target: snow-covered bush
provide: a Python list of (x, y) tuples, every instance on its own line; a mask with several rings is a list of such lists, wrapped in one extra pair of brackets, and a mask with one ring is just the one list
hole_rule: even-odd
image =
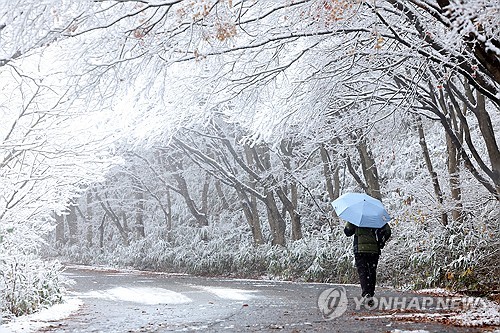
[[(288, 242), (286, 246), (258, 245), (253, 244), (248, 226), (236, 218), (204, 227), (180, 225), (167, 233), (162, 227), (152, 226), (145, 238), (132, 241), (129, 246), (120, 246), (120, 238), (114, 238), (101, 250), (84, 247), (68, 247), (62, 250), (66, 260), (88, 264), (101, 264), (169, 272), (179, 272), (200, 275), (217, 275), (260, 278), (261, 277), (293, 280), (341, 283), (359, 283), (352, 251), (352, 239), (344, 236), (342, 224), (325, 225), (321, 228), (306, 228), (303, 239)], [(495, 283), (486, 271), (497, 272), (500, 266), (497, 252), (500, 236), (500, 227), (498, 221), (498, 207), (493, 203), (480, 215), (457, 223), (452, 221), (446, 226), (441, 225), (436, 217), (423, 215), (419, 209), (412, 214), (403, 215), (391, 222), (393, 235), (382, 252), (378, 270), (378, 284), (404, 288), (417, 288), (433, 286), (449, 287), (455, 289), (483, 287)]]
[(45, 261), (40, 259), (38, 246), (41, 241), (35, 233), (26, 225), (17, 225), (6, 228), (0, 227), (0, 299), (0, 309), (5, 313), (16, 316), (32, 313), (36, 311), (41, 307), (61, 302), (63, 289), (63, 281), (60, 275), (62, 268), (58, 261)]
[(1, 275), (0, 275), (2, 290), (2, 309), (16, 316), (33, 313), (43, 306), (48, 306), (62, 302), (62, 287), (60, 278), (61, 266), (53, 262), (46, 262), (33, 255), (20, 255), (5, 261), (1, 266)]
[(128, 247), (108, 245), (104, 253), (88, 254), (89, 249), (78, 252), (72, 246), (63, 252), (66, 260), (87, 264), (103, 264), (170, 272), (179, 272), (200, 275), (223, 275), (258, 278), (264, 276), (272, 278), (312, 281), (337, 282), (354, 282), (356, 278), (351, 245), (352, 239), (346, 239), (339, 226), (333, 230), (326, 228), (314, 234), (308, 234), (303, 239), (290, 243), (285, 247), (267, 244), (259, 245), (252, 244), (247, 225), (241, 224), (232, 228), (213, 225), (203, 228), (185, 226), (173, 231), (171, 237), (177, 241), (170, 242), (157, 239), (154, 233), (142, 240), (133, 241)]
[(384, 250), (379, 270), (380, 280), (394, 286), (416, 288), (439, 286), (454, 289), (471, 289), (475, 290), (492, 288), (499, 283), (494, 277), (499, 275), (500, 262), (497, 251), (499, 247), (500, 227), (498, 219), (498, 207), (496, 203), (492, 203), (476, 216), (467, 218), (463, 222), (451, 221), (448, 225), (444, 226), (439, 223), (437, 218), (424, 218), (416, 216), (396, 221), (393, 227), (393, 237)]

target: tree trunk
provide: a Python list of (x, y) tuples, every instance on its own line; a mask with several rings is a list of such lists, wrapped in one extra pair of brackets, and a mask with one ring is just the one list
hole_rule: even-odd
[[(461, 140), (457, 135), (456, 131), (451, 127), (446, 116), (437, 109), (431, 106), (430, 110), (438, 116), (442, 125), (449, 136), (451, 141), (459, 153), (464, 163), (464, 165), (469, 171), (496, 199), (500, 201), (500, 192), (498, 187), (495, 182), (494, 162), (492, 161), (492, 170), (488, 167), (479, 154), (471, 137), (467, 120), (464, 115), (460, 112), (460, 108), (454, 94), (454, 86), (448, 81), (444, 86), (461, 122), (461, 131), (473, 157), (476, 161), (481, 169), (493, 182), (492, 184), (477, 170), (465, 149)], [(466, 93), (468, 108), (475, 113), (480, 106), (473, 106), (482, 103), (474, 99), (473, 94), (468, 84), (464, 83)], [(484, 138), (484, 134), (482, 133), (486, 144), (494, 142), (493, 146), (496, 146), (496, 141), (494, 135), (488, 139)], [(491, 147), (487, 149), (492, 151), (494, 157), (496, 148), (498, 153), (498, 148)], [(485, 127), (492, 126), (490, 119), (484, 122), (490, 124)], [(486, 113), (485, 118), (489, 119), (489, 115)]]
[(491, 119), (486, 109), (486, 101), (484, 96), (480, 92), (476, 92), (476, 98), (477, 102), (476, 107), (472, 110), (476, 117), (478, 121), (479, 127), (487, 149), (488, 154), (491, 164), (491, 174), (488, 174), (493, 181), (496, 187), (497, 193), (500, 193), (500, 153), (499, 148), (497, 143), (493, 126)]
[(223, 210), (227, 210), (229, 209), (229, 205), (225, 195), (222, 189), (221, 183), (220, 180), (216, 180), (215, 183), (215, 187), (218, 195), (221, 201)]
[[(443, 201), (443, 196), (441, 188), (439, 182), (437, 174), (435, 171), (431, 161), (429, 152), (425, 137), (424, 131), (422, 125), (420, 116), (416, 116), (416, 121), (419, 137), (419, 142), (423, 152), (424, 160), (431, 178), (434, 190), (436, 197), (442, 209)], [(448, 217), (446, 212), (442, 212), (441, 217), (441, 223), (446, 226), (448, 222)]]
[[(459, 168), (460, 159), (458, 151), (454, 145), (452, 139), (449, 134), (445, 132), (446, 137), (447, 153), (448, 158), (447, 160), (447, 164), (449, 179), (451, 198), (453, 202), (452, 217), (454, 221), (462, 222), (463, 213), (462, 212), (461, 190)], [(457, 117), (456, 113), (461, 112), (461, 110), (455, 110), (453, 105), (446, 106), (444, 94), (441, 89), (441, 91), (439, 99), (443, 110), (447, 110), (450, 117), (450, 127), (452, 127), (457, 134), (457, 137), (463, 145), (464, 125), (460, 126)], [(466, 107), (464, 107), (464, 112), (466, 111)]]
[(250, 195), (250, 201), (249, 201), (251, 213), (252, 213), (252, 223), (254, 230), (255, 236), (254, 238), (256, 242), (256, 244), (261, 245), (259, 244), (264, 244), (264, 238), (262, 232), (261, 221), (258, 209), (258, 204), (256, 196)]
[(77, 243), (78, 231), (76, 208), (75, 204), (71, 200), (69, 209), (69, 213), (66, 217), (66, 221), (68, 226), (69, 240), (69, 244), (72, 245)]
[(205, 214), (205, 217), (208, 213), (208, 202), (210, 183), (210, 174), (206, 172), (205, 179), (202, 191), (201, 200), (202, 205), (201, 210), (202, 213)]
[(56, 225), (55, 229), (56, 243), (60, 246), (66, 243), (65, 235), (64, 218), (64, 216), (63, 215), (55, 214)]
[[(329, 153), (325, 147), (322, 143), (320, 147), (320, 152), (322, 160), (323, 166), (323, 171), (326, 182), (326, 186), (330, 201), (337, 199), (340, 195), (340, 183), (339, 168), (336, 162), (333, 163)], [(328, 219), (330, 225), (332, 226), (338, 218), (337, 214), (333, 208), (331, 208), (331, 212), (333, 219)], [(350, 162), (350, 159), (348, 159), (349, 163), (348, 168), (351, 173), (355, 173)]]
[(283, 140), (280, 147), (283, 154), (282, 162), (286, 169), (286, 173), (290, 175), (289, 177), (290, 199), (288, 197), (286, 187), (282, 187), (276, 186), (276, 182), (273, 176), (273, 181), (276, 188), (276, 192), (282, 203), (285, 211), (289, 214), (291, 222), (291, 236), (292, 240), (297, 240), (302, 239), (303, 235), (302, 236), (301, 216), (298, 210), (298, 191), (295, 179), (291, 176), (292, 170), (291, 160), (293, 156), (293, 151), (292, 153), (293, 146), (291, 140)]
[(129, 244), (128, 234), (126, 230), (122, 225), (120, 222), (119, 218), (116, 214), (112, 209), (107, 200), (105, 201), (101, 198), (97, 192), (97, 190), (95, 190), (95, 196), (99, 202), (101, 206), (105, 212), (111, 219), (114, 225), (116, 226), (119, 233), (122, 239), (124, 245), (128, 246)]
[(285, 246), (285, 238), (286, 224), (282, 217), (276, 204), (274, 196), (272, 192), (268, 192), (265, 198), (268, 215), (268, 219), (272, 235), (272, 245), (280, 245)]
[(298, 213), (296, 208), (297, 206), (296, 199), (297, 201), (297, 188), (294, 184), (291, 188), (292, 200), (289, 199), (284, 191), (279, 188), (275, 190), (282, 203), (285, 210), (289, 214), (291, 221), (291, 236), (292, 240), (297, 240), (302, 239), (303, 235), (302, 236), (301, 223), (301, 215)]
[(357, 184), (361, 187), (364, 192), (369, 193), (368, 188), (368, 187), (363, 181), (354, 168), (351, 160), (350, 156), (346, 154), (344, 154), (344, 156), (347, 168), (349, 172), (353, 177)]
[(104, 251), (104, 234), (106, 215), (107, 217), (106, 213), (105, 213), (102, 218), (100, 226), (98, 227), (99, 233), (99, 244), (100, 252), (103, 253)]
[(322, 159), (323, 167), (323, 171), (326, 183), (326, 189), (329, 196), (330, 201), (332, 201), (338, 198), (338, 194), (336, 197), (335, 187), (332, 181), (332, 171), (331, 160), (329, 155), (328, 152), (324, 146), (324, 144), (321, 144), (320, 149), (320, 154)]
[(460, 181), (459, 170), (458, 163), (459, 165), (458, 153), (449, 136), (450, 135), (446, 135), (447, 151), (448, 158), (447, 162), (451, 195), (452, 200), (454, 201), (454, 207), (452, 211), (452, 217), (454, 221), (462, 221), (462, 211), (461, 194)]
[(448, 154), (448, 158), (447, 162), (448, 168), (448, 173), (450, 181), (450, 186), (451, 198), (455, 204), (453, 209), (451, 213), (453, 220), (458, 222), (462, 221), (462, 192), (460, 186), (460, 177), (458, 165), (459, 162), (457, 150), (453, 144), (449, 135), (446, 135), (446, 147)]
[(91, 190), (88, 190), (86, 196), (86, 215), (85, 219), (87, 223), (86, 237), (86, 241), (87, 247), (91, 248), (93, 245), (93, 214), (92, 205), (93, 201), (92, 192)]
[(134, 207), (135, 205), (135, 230), (138, 237), (140, 239), (145, 237), (144, 222), (144, 216), (145, 204), (144, 191), (139, 181), (133, 176), (132, 182), (135, 200)]
[[(242, 194), (238, 193), (239, 196), (242, 195), (244, 196), (244, 200), (248, 205), (249, 213), (248, 217), (250, 217), (249, 223), (250, 223), (254, 240), (257, 245), (264, 244), (264, 240), (263, 236), (262, 231), (259, 213), (257, 205), (257, 198), (251, 195), (249, 200), (247, 195), (241, 191), (237, 188), (237, 192), (242, 192)], [(251, 167), (255, 167), (255, 163), (252, 149), (247, 145), (244, 146), (244, 151), (247, 165)], [(248, 185), (251, 189), (256, 190), (256, 180), (249, 175)]]
[(123, 230), (128, 234), (130, 231), (128, 224), (128, 220), (127, 215), (125, 211), (123, 211), (119, 214), (121, 215)]
[(208, 220), (205, 214), (198, 209), (197, 206), (191, 197), (189, 193), (188, 187), (186, 182), (183, 176), (177, 172), (178, 173), (174, 173), (174, 177), (176, 180), (181, 194), (184, 199), (187, 206), (189, 210), (193, 216), (196, 220), (199, 226), (208, 226)]
[(169, 233), (172, 229), (172, 211), (171, 194), (169, 189), (167, 189), (166, 192), (166, 199), (167, 203), (166, 212), (167, 212), (166, 217), (166, 228)]
[(299, 212), (298, 211), (298, 188), (295, 182), (290, 186), (291, 196), (291, 201), (294, 215), (292, 217), (291, 215), (292, 227), (292, 240), (298, 240), (303, 238), (301, 220), (301, 216)]
[(253, 205), (256, 201), (252, 202), (248, 197), (246, 193), (239, 189), (236, 189), (237, 194), (241, 202), (241, 205), (245, 216), (250, 227), (253, 238), (255, 244), (260, 245), (264, 243), (257, 207), (253, 207)]
[[(274, 195), (272, 190), (266, 189), (265, 194), (264, 202), (266, 206), (268, 215), (268, 223), (269, 223), (272, 236), (272, 244), (285, 246), (285, 239), (286, 223), (279, 211)], [(271, 169), (270, 154), (268, 147), (265, 145), (261, 145), (252, 147), (252, 154), (254, 158), (255, 166), (262, 171), (267, 171)], [(264, 181), (266, 187), (274, 185), (273, 176), (269, 175)]]
[(382, 200), (381, 196), (379, 180), (377, 167), (374, 159), (371, 153), (368, 148), (366, 141), (362, 137), (356, 146), (359, 154), (363, 173), (366, 183), (367, 187), (367, 191), (369, 195), (377, 199)]

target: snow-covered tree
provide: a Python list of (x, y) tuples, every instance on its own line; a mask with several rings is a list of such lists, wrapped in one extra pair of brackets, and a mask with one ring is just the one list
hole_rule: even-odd
[[(397, 1), (319, 0), (297, 1), (229, 1), (200, 0), (196, 1), (80, 1), (56, 18), (66, 23), (52, 29), (60, 41), (53, 43), (62, 46), (61, 54), (77, 60), (69, 73), (75, 76), (75, 85), (80, 93), (87, 92), (103, 100), (126, 95), (136, 106), (137, 114), (124, 117), (134, 123), (139, 120), (138, 136), (148, 127), (148, 141), (170, 135), (189, 122), (206, 122), (211, 107), (217, 107), (232, 121), (240, 123), (249, 130), (251, 139), (278, 142), (292, 128), (299, 126), (304, 132), (312, 127), (335, 127), (341, 136), (351, 135), (353, 128), (370, 129), (374, 123), (388, 117), (395, 112), (419, 112), (410, 103), (423, 78), (430, 78), (431, 88), (452, 84), (459, 91), (447, 93), (463, 95), (464, 91), (454, 80), (464, 82), (486, 99), (486, 108), (472, 108), (488, 151), (477, 166), (466, 164), (468, 168), (493, 196), (498, 197), (499, 153), (491, 119), (491, 111), (499, 108), (498, 87), (499, 83), (498, 4), (493, 1)], [(441, 117), (440, 123), (450, 134), (451, 142), (466, 161), (475, 153), (462, 147)], [(326, 124), (320, 114), (333, 115)], [(55, 10), (56, 1), (46, 7), (45, 11)], [(303, 119), (320, 120), (303, 123)]]
[[(93, 114), (84, 112), (78, 105), (84, 105), (77, 96), (67, 96), (68, 86), (55, 63), (46, 59), (53, 59), (54, 54), (44, 53), (44, 45), (52, 40), (50, 31), (43, 31), (40, 18), (33, 10), (40, 7), (23, 4), (9, 12), (4, 12), (12, 3), (3, 2), (0, 7), (1, 20), (0, 91), (0, 189), (0, 310), (16, 315), (30, 313), (45, 305), (60, 301), (62, 288), (59, 280), (60, 266), (56, 263), (44, 263), (39, 257), (44, 238), (52, 229), (55, 216), (66, 215), (72, 199), (80, 195), (88, 183), (101, 178), (113, 160), (109, 149), (110, 137), (102, 131), (101, 120), (90, 121)], [(30, 35), (25, 35), (24, 24), (33, 24)]]

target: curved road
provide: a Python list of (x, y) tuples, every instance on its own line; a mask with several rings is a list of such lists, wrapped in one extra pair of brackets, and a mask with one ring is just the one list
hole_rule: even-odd
[[(432, 322), (414, 321), (417, 316), (409, 310), (409, 317), (396, 320), (395, 314), (401, 314), (401, 311), (377, 309), (370, 310), (356, 305), (359, 287), (350, 285), (339, 286), (324, 284), (209, 278), (134, 271), (121, 271), (90, 269), (75, 266), (68, 267), (65, 274), (76, 282), (70, 288), (70, 297), (76, 297), (84, 301), (79, 310), (68, 318), (51, 324), (43, 332), (250, 332), (400, 332), (420, 330), (430, 332), (481, 332), (479, 328), (464, 328)], [(340, 316), (326, 321), (318, 306), (318, 297), (331, 288), (346, 291), (347, 309)], [(417, 297), (421, 301), (424, 296), (398, 292), (380, 287), (377, 295), (385, 297)], [(342, 306), (330, 299), (331, 308)], [(423, 312), (434, 313), (439, 311), (431, 309)]]

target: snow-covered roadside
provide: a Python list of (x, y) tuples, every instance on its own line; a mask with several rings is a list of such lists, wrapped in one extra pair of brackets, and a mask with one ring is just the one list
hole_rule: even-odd
[(68, 317), (79, 309), (83, 303), (81, 299), (70, 297), (66, 297), (63, 303), (57, 304), (33, 314), (19, 317), (14, 319), (8, 323), (0, 325), (0, 333), (14, 333), (21, 332), (25, 333), (29, 332), (33, 332), (46, 327), (50, 326), (52, 322), (58, 321)]
[(475, 307), (462, 312), (450, 317), (449, 320), (453, 323), (457, 324), (461, 326), (480, 326), (487, 325), (500, 326), (500, 306), (496, 303), (486, 299), (484, 299), (481, 307)]
[(401, 309), (395, 312), (376, 315), (363, 316), (362, 319), (373, 319), (388, 318), (396, 320), (423, 322), (439, 322), (448, 325), (464, 327), (482, 327), (486, 326), (493, 327), (499, 326), (499, 329), (493, 332), (500, 332), (500, 308), (500, 304), (484, 298), (476, 298), (449, 291), (445, 289), (435, 288), (437, 289), (427, 289), (415, 291), (417, 294), (430, 295), (434, 298), (463, 300), (462, 306), (457, 302), (458, 306), (450, 308), (445, 311), (429, 312), (424, 305), (420, 313), (418, 307), (413, 309)]
[[(494, 326), (500, 326), (500, 304), (484, 298), (480, 298), (481, 301), (474, 304), (477, 306), (468, 307), (442, 319), (456, 325), (461, 326), (473, 327), (489, 325)], [(442, 288), (437, 288), (435, 289), (425, 289), (417, 291), (418, 293), (429, 294), (436, 296), (450, 297), (467, 297), (465, 295), (454, 293)]]

